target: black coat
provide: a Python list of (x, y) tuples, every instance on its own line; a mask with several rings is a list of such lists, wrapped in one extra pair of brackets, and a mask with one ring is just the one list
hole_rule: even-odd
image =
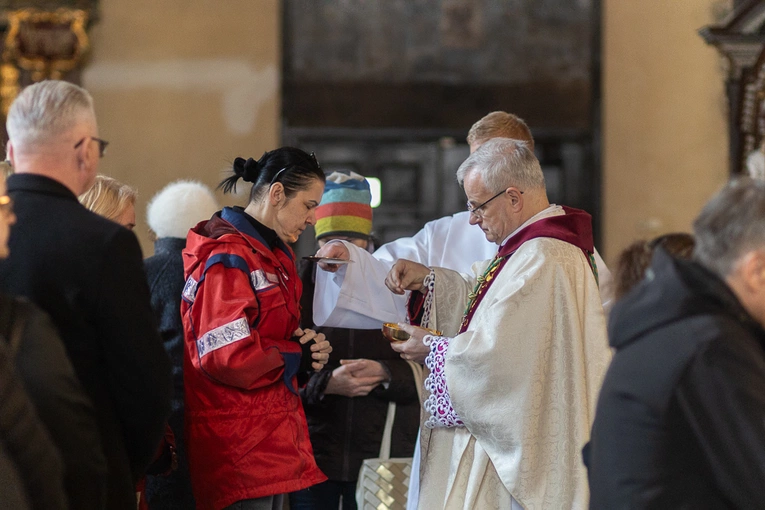
[[(326, 335), (333, 348), (329, 362), (320, 373), (313, 372), (306, 386), (301, 391), (316, 463), (331, 481), (356, 481), (360, 470), (363, 459), (378, 457), (389, 401), (395, 401), (397, 405), (391, 444), (391, 457), (412, 457), (419, 427), (420, 407), (412, 369), (390, 346), (379, 330), (355, 330), (339, 328), (316, 328)], [(338, 395), (323, 395), (332, 371), (340, 365), (339, 359), (374, 359), (384, 365), (392, 376), (387, 390), (381, 384), (366, 396), (350, 398)], [(301, 301), (301, 327), (314, 328), (312, 317), (315, 265), (311, 263), (301, 267), (301, 277), (304, 286)]]
[[(13, 360), (5, 341), (0, 341), (0, 434), (1, 450), (7, 454), (13, 465), (6, 464), (1, 467), (7, 469), (16, 468), (16, 472), (23, 485), (23, 492), (32, 510), (65, 510), (69, 507), (64, 490), (64, 468), (60, 453), (56, 448), (45, 427), (39, 419), (31, 402), (13, 366)], [(3, 498), (0, 502), (0, 508), (16, 508), (11, 501)], [(14, 487), (1, 487), (0, 492), (2, 496), (8, 489), (8, 494), (18, 496)]]
[(57, 331), (48, 316), (33, 304), (23, 299), (0, 294), (0, 335), (10, 343), (15, 366), (20, 379), (39, 417), (62, 456), (64, 462), (65, 486), (69, 507), (73, 509), (103, 508), (106, 500), (107, 468), (101, 445), (94, 408), (76, 376)]
[(145, 492), (151, 510), (190, 509), (196, 508), (191, 488), (188, 461), (184, 439), (184, 393), (183, 370), (184, 335), (180, 309), (181, 296), (185, 281), (184, 277), (182, 251), (186, 244), (186, 238), (160, 238), (154, 243), (155, 254), (145, 260), (145, 269), (151, 297), (151, 305), (157, 318), (163, 343), (172, 365), (173, 383), (172, 411), (168, 422), (175, 436), (178, 468), (170, 474), (162, 476), (147, 476)]
[(156, 329), (138, 243), (132, 232), (87, 210), (70, 190), (55, 180), (36, 174), (15, 174), (7, 180), (8, 193), (14, 199), (17, 222), (12, 229), (9, 242), (10, 256), (0, 264), (0, 285), (5, 292), (26, 297), (48, 313), (57, 327), (76, 373), (92, 401), (96, 411), (103, 449), (109, 471), (106, 507), (112, 509), (135, 509), (134, 485), (153, 456), (163, 434), (165, 420), (169, 413), (171, 385), (169, 363)]
[(585, 462), (588, 466), (592, 509), (645, 508), (761, 508), (765, 503), (765, 330), (747, 313), (726, 283), (696, 263), (672, 259), (662, 250), (658, 250), (645, 280), (613, 307), (609, 327), (610, 344), (617, 349), (600, 394), (588, 453), (585, 448)]

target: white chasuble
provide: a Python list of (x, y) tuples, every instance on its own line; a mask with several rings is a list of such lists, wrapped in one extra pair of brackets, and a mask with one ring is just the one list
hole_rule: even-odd
[[(586, 508), (589, 500), (586, 471), (581, 459), (581, 449), (588, 440), (599, 389), (610, 359), (603, 308), (595, 277), (584, 252), (573, 244), (549, 237), (537, 237), (522, 243), (497, 274), (480, 301), (464, 333), (455, 334), (477, 278), (436, 267), (430, 326), (441, 329), (450, 339), (443, 366), (452, 406), (466, 426), (454, 428), (438, 428), (423, 433), (419, 509), (511, 508), (511, 497), (528, 510)], [(473, 266), (480, 275), (489, 263)]]

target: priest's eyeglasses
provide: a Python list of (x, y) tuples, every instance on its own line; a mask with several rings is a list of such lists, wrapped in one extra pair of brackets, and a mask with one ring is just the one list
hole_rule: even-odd
[(105, 140), (95, 137), (90, 136), (83, 138), (74, 145), (75, 149), (79, 148), (85, 141), (89, 139), (98, 143), (99, 147), (99, 158), (103, 158), (104, 155), (109, 142)]
[(492, 201), (506, 192), (508, 190), (503, 190), (498, 193), (479, 205), (474, 207), (472, 205), (469, 201), (467, 204), (467, 209), (470, 214), (475, 215), (478, 219), (483, 217), (482, 207), (483, 208)]
[[(484, 202), (477, 206), (473, 207), (471, 203), (467, 201), (467, 210), (470, 214), (474, 215), (478, 218), (482, 218), (483, 214), (482, 209), (488, 204), (495, 199), (507, 192), (507, 189), (501, 191)], [(524, 193), (523, 191), (519, 191), (520, 195)]]

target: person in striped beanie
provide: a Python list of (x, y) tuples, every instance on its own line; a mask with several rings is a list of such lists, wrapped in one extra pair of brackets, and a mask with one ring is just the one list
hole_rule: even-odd
[[(316, 463), (329, 480), (289, 495), (291, 508), (315, 510), (333, 508), (356, 509), (355, 494), (360, 468), (364, 459), (375, 456), (380, 450), (389, 403), (396, 402), (390, 452), (393, 457), (412, 457), (417, 439), (420, 413), (420, 404), (413, 372), (409, 364), (394, 351), (379, 329), (325, 328), (321, 330), (332, 341), (333, 355), (321, 371), (304, 374), (306, 383), (300, 389)], [(364, 177), (355, 173), (346, 174), (335, 172), (327, 176), (324, 193), (316, 212), (315, 232), (319, 244), (342, 240), (371, 251), (372, 211), (370, 185)], [(303, 289), (301, 300), (301, 328), (314, 327), (313, 311), (316, 265), (314, 261), (304, 261), (300, 273)]]
[(372, 220), (371, 195), (369, 183), (364, 177), (354, 172), (348, 174), (334, 172), (327, 177), (325, 188), (321, 202), (316, 211), (317, 222), (315, 226), (316, 238), (321, 247), (330, 239), (341, 239), (365, 247), (372, 231)]

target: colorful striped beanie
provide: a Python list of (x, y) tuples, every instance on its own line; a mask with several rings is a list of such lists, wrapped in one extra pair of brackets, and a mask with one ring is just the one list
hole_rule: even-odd
[(316, 240), (329, 236), (337, 236), (368, 239), (372, 229), (372, 220), (371, 195), (369, 183), (364, 177), (354, 172), (348, 174), (334, 172), (327, 177), (324, 191), (321, 202), (316, 211), (317, 222), (315, 226)]

